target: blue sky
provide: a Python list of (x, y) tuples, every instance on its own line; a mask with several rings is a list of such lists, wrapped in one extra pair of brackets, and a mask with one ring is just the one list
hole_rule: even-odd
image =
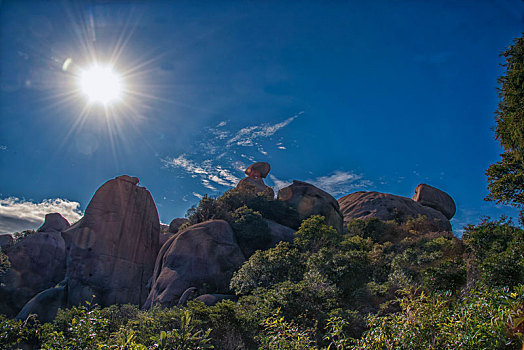
[[(459, 210), (451, 223), (458, 234), (466, 223), (477, 223), (481, 216), (517, 215), (514, 209), (485, 202), (487, 182), (484, 172), (502, 153), (492, 131), (497, 103), (497, 77), (503, 74), (501, 52), (524, 31), (522, 1), (244, 1), (219, 2), (201, 1), (21, 1), (0, 1), (0, 231), (7, 232), (37, 227), (46, 212), (58, 210), (72, 221), (79, 217), (97, 188), (107, 180), (122, 174), (137, 176), (154, 197), (162, 223), (181, 216), (204, 194), (217, 195), (234, 186), (252, 161), (268, 161), (273, 168), (266, 182), (278, 189), (294, 179), (312, 182), (337, 197), (359, 190), (373, 190), (411, 197), (417, 184), (427, 183), (447, 191), (455, 200)], [(100, 63), (111, 62), (123, 78), (126, 89), (122, 101), (105, 111), (103, 107), (86, 105), (86, 97), (78, 92), (77, 73), (92, 64), (94, 57)], [(71, 66), (64, 71), (64, 63), (70, 58)]]

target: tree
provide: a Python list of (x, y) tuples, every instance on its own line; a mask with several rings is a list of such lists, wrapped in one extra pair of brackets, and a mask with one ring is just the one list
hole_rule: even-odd
[(486, 172), (488, 179), (488, 186), (490, 193), (487, 199), (502, 203), (509, 204), (521, 209), (521, 220), (524, 219), (524, 36), (514, 40), (513, 44), (502, 54), (505, 58), (506, 74), (499, 78), (499, 95), (501, 99), (496, 114), (496, 126), (495, 130), (496, 138), (504, 149), (501, 160), (490, 166)]

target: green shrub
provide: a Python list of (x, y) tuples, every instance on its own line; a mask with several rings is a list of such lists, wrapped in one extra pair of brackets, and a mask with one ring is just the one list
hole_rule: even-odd
[(232, 222), (231, 226), (235, 234), (238, 243), (245, 257), (248, 258), (258, 249), (264, 248), (268, 246), (270, 242), (269, 228), (267, 222), (262, 217), (259, 212), (254, 211), (246, 206), (239, 207), (241, 208), (236, 209), (232, 216)]

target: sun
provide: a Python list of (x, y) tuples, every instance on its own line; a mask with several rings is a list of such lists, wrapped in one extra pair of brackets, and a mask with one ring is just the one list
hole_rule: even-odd
[(123, 90), (123, 82), (121, 76), (110, 66), (106, 66), (94, 65), (87, 69), (81, 71), (78, 82), (81, 92), (87, 96), (89, 103), (96, 104), (100, 104), (107, 106), (116, 102), (122, 98)]

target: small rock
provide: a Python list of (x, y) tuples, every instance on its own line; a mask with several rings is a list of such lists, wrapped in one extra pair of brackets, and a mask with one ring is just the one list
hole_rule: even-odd
[(65, 230), (70, 227), (70, 223), (59, 213), (51, 213), (45, 215), (45, 220), (42, 226), (38, 228), (37, 232), (61, 232)]

